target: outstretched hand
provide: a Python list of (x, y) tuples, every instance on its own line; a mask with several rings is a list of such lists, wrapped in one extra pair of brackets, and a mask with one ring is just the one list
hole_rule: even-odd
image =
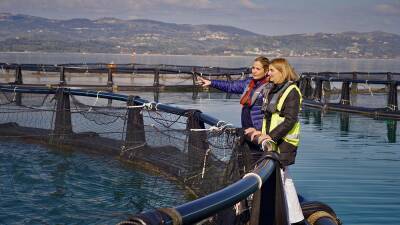
[(198, 84), (202, 86), (202, 87), (206, 87), (210, 85), (211, 85), (211, 81), (202, 77), (198, 76), (197, 75), (197, 80)]

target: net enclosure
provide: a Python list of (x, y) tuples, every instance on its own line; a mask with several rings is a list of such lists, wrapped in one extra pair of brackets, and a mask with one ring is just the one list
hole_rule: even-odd
[[(150, 210), (132, 216), (119, 224), (288, 224), (278, 158), (276, 153), (255, 152), (250, 150), (244, 139), (242, 130), (222, 121), (194, 109), (184, 109), (165, 104), (147, 101), (137, 96), (130, 96), (102, 91), (94, 91), (61, 87), (48, 88), (8, 85), (0, 85), (0, 138), (16, 138), (24, 141), (38, 143), (64, 150), (85, 151), (113, 156), (125, 162), (131, 163), (141, 169), (171, 180), (185, 189), (191, 200), (181, 205), (175, 206), (156, 204)], [(170, 197), (176, 194), (176, 188), (163, 190), (163, 196)], [(332, 209), (331, 212), (332, 218), (337, 218)], [(337, 219), (334, 224), (340, 224)], [(306, 208), (310, 211), (309, 203)]]
[(382, 72), (321, 72), (317, 73), (313, 72), (302, 73), (299, 85), (305, 100), (303, 105), (320, 108), (324, 110), (345, 111), (343, 112), (358, 113), (377, 118), (383, 118), (400, 119), (400, 112), (398, 106), (398, 87), (400, 83), (400, 73)]
[[(38, 143), (65, 150), (86, 151), (118, 157), (123, 161), (131, 163), (146, 171), (157, 174), (173, 181), (187, 190), (188, 196), (195, 201), (210, 197), (219, 202), (218, 207), (186, 219), (186, 224), (202, 221), (203, 224), (239, 224), (248, 222), (250, 218), (250, 204), (247, 198), (256, 191), (267, 178), (276, 179), (270, 174), (275, 174), (275, 161), (271, 159), (263, 161), (263, 167), (258, 168), (256, 162), (261, 155), (253, 155), (243, 142), (242, 131), (223, 121), (220, 121), (197, 110), (189, 110), (154, 102), (149, 102), (137, 96), (129, 96), (101, 91), (91, 91), (78, 89), (56, 88), (21, 87), (3, 84), (0, 88), (0, 138), (17, 138), (24, 141)], [(230, 198), (212, 195), (233, 184), (236, 188), (235, 191), (229, 190)], [(154, 210), (166, 220), (175, 218), (172, 213)], [(261, 175), (242, 177), (256, 168)], [(154, 208), (166, 207), (172, 208), (166, 205), (154, 205)], [(152, 214), (146, 219), (150, 220), (158, 217)], [(171, 196), (166, 188), (164, 196)], [(206, 200), (212, 207), (212, 201)], [(274, 188), (276, 182), (271, 182)], [(171, 191), (176, 191), (174, 187)]]

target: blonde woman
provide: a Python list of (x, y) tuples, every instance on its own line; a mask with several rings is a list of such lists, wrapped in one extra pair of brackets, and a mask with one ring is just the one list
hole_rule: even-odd
[(279, 157), (283, 167), (281, 171), (289, 217), (289, 222), (293, 224), (297, 223), (301, 224), (304, 219), (293, 181), (289, 174), (288, 166), (294, 164), (298, 146), (299, 144), (300, 124), (298, 120), (298, 114), (300, 110), (302, 100), (301, 93), (295, 82), (298, 80), (298, 76), (285, 58), (276, 58), (270, 62), (268, 75), (273, 86), (268, 92), (264, 99), (262, 108), (264, 112), (264, 117), (261, 131), (254, 128), (249, 128), (245, 130), (245, 134), (253, 141), (258, 143), (264, 151), (275, 151), (279, 153)]

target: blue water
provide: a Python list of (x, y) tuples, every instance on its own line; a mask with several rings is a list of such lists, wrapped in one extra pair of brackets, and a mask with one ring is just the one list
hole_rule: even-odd
[[(397, 132), (387, 128), (387, 124), (394, 121), (375, 120), (360, 116), (337, 113), (329, 113), (322, 116), (317, 112), (311, 112), (311, 115), (306, 115), (308, 110), (302, 113), (303, 134), (298, 159), (292, 171), (300, 192), (310, 199), (326, 202), (333, 207), (346, 224), (361, 224), (365, 225), (374, 224), (400, 224), (400, 151), (399, 137), (400, 123), (396, 125)], [(344, 122), (348, 117), (349, 123)]]
[[(238, 67), (251, 66), (252, 60), (256, 57), (250, 56), (197, 56), (193, 55), (189, 56), (183, 55), (178, 56), (164, 55), (140, 55), (118, 54), (106, 54), (102, 53), (94, 54), (72, 53), (6, 53), (0, 52), (0, 62), (9, 63), (22, 63), (45, 64), (78, 63), (108, 63), (112, 62), (121, 64), (126, 63), (155, 64), (186, 65), (191, 65), (219, 67)], [(400, 59), (347, 59), (325, 58), (324, 59), (316, 58), (288, 57), (289, 60), (297, 72), (315, 72), (330, 71), (335, 72), (354, 71), (377, 72), (400, 72)]]
[(46, 148), (40, 145), (23, 143), (19, 141), (0, 139), (0, 224), (115, 224), (126, 219), (129, 215), (153, 208), (181, 204), (187, 201), (184, 191), (175, 184), (165, 179), (136, 170), (130, 166), (108, 156), (92, 155), (84, 154), (78, 151), (74, 152), (68, 152)]
[[(76, 152), (66, 153), (45, 149), (40, 146), (7, 141), (1, 141), (0, 149), (0, 224), (25, 223), (84, 223), (110, 223), (125, 219), (128, 214), (157, 204), (157, 200), (164, 199), (155, 195), (157, 199), (151, 197), (158, 192), (151, 181), (157, 180), (173, 189), (177, 187), (167, 181), (135, 171), (116, 160), (98, 156), (87, 155)], [(400, 225), (400, 122), (388, 127), (394, 121), (378, 120), (358, 115), (333, 112), (322, 113), (318, 110), (306, 109), (302, 111), (300, 118), (302, 129), (301, 143), (296, 163), (292, 167), (291, 172), (299, 192), (309, 200), (323, 201), (332, 207), (345, 224), (373, 225)], [(114, 55), (102, 54), (87, 55), (77, 54), (20, 54), (0, 53), (0, 62), (39, 63), (102, 62), (128, 63), (133, 61), (137, 63), (201, 65), (230, 67), (247, 66), (253, 57), (145, 56)], [(216, 94), (200, 93), (198, 99), (192, 100), (192, 93), (161, 93), (158, 100), (187, 108), (197, 108), (224, 121), (228, 121), (236, 125), (240, 124), (240, 108), (237, 98), (227, 99), (225, 94)], [(326, 59), (291, 58), (297, 71), (383, 71), (400, 72), (400, 60)], [(368, 102), (372, 105), (384, 105), (385, 97), (375, 94), (372, 102), (366, 95), (357, 102)], [(172, 205), (184, 200), (181, 193), (178, 189), (176, 195), (167, 197), (171, 201), (164, 203)], [(150, 100), (154, 97), (153, 93), (136, 93)], [(141, 182), (135, 180), (139, 175)], [(139, 201), (139, 205), (132, 204)], [(142, 195), (134, 193), (147, 193)]]
[[(291, 172), (298, 190), (307, 200), (320, 201), (326, 203), (332, 207), (345, 224), (364, 225), (375, 225), (384, 224), (399, 225), (400, 223), (400, 122), (389, 120), (378, 120), (358, 115), (334, 112), (322, 113), (318, 110), (306, 108), (299, 114), (302, 127), (301, 141), (296, 162), (292, 167)], [(203, 111), (232, 122), (236, 125), (240, 125), (240, 107), (236, 99), (219, 99), (203, 95), (204, 99), (199, 99), (195, 101), (186, 100), (175, 102), (183, 107), (194, 107), (199, 108)], [(388, 123), (395, 123), (395, 129), (388, 128)], [(168, 94), (164, 94), (166, 98), (171, 99)]]

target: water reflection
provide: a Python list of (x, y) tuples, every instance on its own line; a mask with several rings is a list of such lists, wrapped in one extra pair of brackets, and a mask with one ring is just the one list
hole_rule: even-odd
[[(339, 130), (341, 136), (348, 136), (352, 133), (362, 133), (367, 134), (363, 137), (369, 137), (368, 133), (374, 131), (377, 133), (382, 133), (386, 128), (386, 135), (388, 143), (396, 143), (397, 137), (397, 121), (388, 119), (389, 120), (383, 120), (387, 126), (379, 128), (377, 127), (371, 128), (371, 125), (375, 123), (381, 123), (381, 120), (375, 120), (371, 118), (361, 116), (361, 115), (347, 113), (337, 112), (326, 112), (316, 109), (304, 108), (301, 113), (302, 122), (305, 124), (311, 124), (316, 129), (320, 130), (335, 127)], [(333, 124), (338, 124), (335, 126), (330, 126)]]
[[(122, 54), (94, 53), (92, 54), (72, 53), (15, 53), (2, 52), (0, 55), (0, 62), (11, 63), (49, 64), (76, 63), (106, 63), (113, 62), (119, 64), (131, 63), (148, 64), (190, 65), (221, 67), (238, 67), (249, 66), (249, 63), (253, 60), (253, 56), (194, 56), (181, 55), (177, 56), (165, 55), (146, 55), (136, 54), (133, 60), (131, 54)], [(399, 59), (352, 59), (324, 58), (320, 59), (316, 58), (296, 57), (287, 57), (297, 72), (324, 71), (364, 71), (368, 72), (377, 71), (400, 71)]]
[(397, 121), (395, 120), (388, 120), (386, 121), (387, 127), (387, 135), (389, 143), (396, 143), (396, 137), (397, 125)]
[(340, 113), (340, 131), (345, 133), (349, 132), (350, 117), (348, 113)]

